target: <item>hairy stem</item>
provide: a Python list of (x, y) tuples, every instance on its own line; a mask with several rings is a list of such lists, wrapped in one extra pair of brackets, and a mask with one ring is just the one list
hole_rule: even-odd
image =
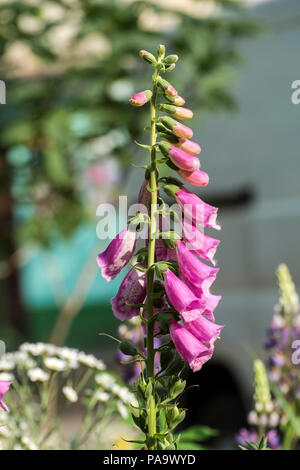
[(150, 448), (155, 448), (153, 437), (156, 433), (156, 409), (155, 400), (154, 377), (154, 362), (155, 358), (154, 343), (154, 339), (153, 305), (153, 293), (154, 271), (151, 267), (155, 261), (155, 253), (156, 223), (157, 195), (157, 180), (156, 157), (156, 151), (155, 147), (156, 141), (156, 106), (158, 69), (156, 69), (153, 78), (153, 93), (150, 104), (151, 132), (151, 139), (150, 143), (151, 147), (150, 154), (151, 158), (150, 175), (151, 199), (149, 234), (148, 257), (148, 265), (147, 282), (147, 303), (146, 307), (147, 321), (147, 337), (146, 341), (147, 351), (147, 360), (146, 364), (147, 370), (147, 378), (152, 381), (152, 394), (148, 400), (148, 432), (151, 444)]

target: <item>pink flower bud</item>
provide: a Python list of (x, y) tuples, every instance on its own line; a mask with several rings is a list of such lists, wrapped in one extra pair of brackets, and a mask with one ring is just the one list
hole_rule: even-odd
[(190, 109), (181, 107), (176, 107), (176, 110), (174, 114), (173, 113), (174, 117), (175, 117), (182, 120), (187, 120), (192, 118), (193, 117), (193, 113)]
[(145, 50), (141, 50), (139, 54), (141, 58), (142, 58), (147, 62), (154, 66), (158, 63), (157, 62), (155, 56), (149, 52)]
[(161, 151), (165, 156), (169, 157), (174, 164), (179, 168), (186, 171), (190, 172), (194, 170), (198, 170), (200, 167), (200, 163), (197, 157), (189, 155), (180, 149), (174, 146), (167, 142), (160, 142), (159, 147)]
[(195, 142), (184, 138), (180, 138), (179, 142), (176, 146), (187, 153), (191, 155), (198, 155), (201, 151), (201, 149), (199, 145)]
[(169, 96), (165, 94), (166, 99), (174, 105), (177, 106), (183, 106), (185, 103), (185, 99), (180, 96)]
[(151, 99), (152, 93), (150, 90), (147, 90), (140, 92), (131, 96), (130, 100), (131, 105), (141, 107), (139, 106), (143, 106), (146, 103)]
[(169, 117), (162, 117), (161, 120), (162, 123), (177, 136), (179, 137), (186, 138), (191, 138), (193, 135), (193, 130), (188, 127)]
[(204, 172), (197, 169), (194, 171), (185, 171), (181, 168), (178, 172), (181, 177), (182, 177), (184, 181), (195, 186), (202, 187), (206, 186), (209, 182), (209, 178), (208, 174)]
[(166, 96), (175, 97), (178, 95), (177, 90), (166, 80), (159, 76), (158, 79), (158, 84), (163, 91)]
[(173, 100), (174, 105), (179, 106), (183, 106), (185, 103), (184, 97), (183, 99), (181, 96), (177, 96), (176, 98), (175, 96), (174, 102)]

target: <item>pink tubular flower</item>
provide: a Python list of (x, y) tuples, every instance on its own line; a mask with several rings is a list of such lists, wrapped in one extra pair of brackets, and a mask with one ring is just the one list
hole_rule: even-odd
[(7, 392), (8, 391), (10, 386), (12, 382), (8, 381), (4, 381), (0, 380), (0, 405), (4, 411), (8, 411), (8, 409), (4, 402), (2, 400), (4, 396)]
[(223, 326), (217, 324), (209, 320), (203, 315), (200, 315), (191, 321), (184, 321), (185, 327), (198, 339), (212, 346), (219, 337)]
[(169, 117), (162, 117), (161, 120), (162, 124), (174, 133), (176, 136), (189, 139), (193, 136), (193, 132), (191, 128), (188, 127)]
[(215, 265), (214, 257), (217, 248), (220, 242), (220, 240), (215, 239), (205, 234), (200, 230), (198, 229), (196, 225), (192, 223), (185, 217), (182, 225), (183, 237), (186, 243), (187, 248), (192, 251), (197, 255), (202, 258), (211, 261)]
[(148, 213), (149, 206), (149, 202), (151, 199), (151, 194), (149, 190), (148, 192), (147, 186), (149, 185), (149, 181), (148, 180), (144, 180), (140, 188), (139, 194), (138, 197), (138, 204), (145, 206), (146, 207)]
[(174, 164), (179, 168), (183, 170), (191, 171), (199, 169), (200, 165), (199, 159), (186, 153), (182, 150), (172, 145), (168, 142), (160, 142), (159, 147), (161, 151), (165, 156), (169, 157)]
[[(135, 316), (139, 315), (140, 310), (140, 306), (133, 306), (133, 304), (138, 304), (143, 303), (146, 296), (146, 273), (140, 271), (134, 268), (132, 268), (127, 274), (121, 284), (117, 294), (115, 297), (111, 299), (112, 309), (115, 316), (122, 321), (127, 320)], [(145, 268), (140, 264), (135, 265), (139, 268)]]
[(165, 284), (166, 293), (170, 301), (174, 307), (181, 315), (184, 321), (190, 321), (196, 319), (199, 315), (204, 314), (206, 307), (205, 302), (200, 300), (196, 297), (185, 283), (180, 279), (171, 271), (167, 270), (164, 274)]
[(215, 280), (217, 274), (219, 270), (218, 268), (213, 268), (205, 264), (187, 248), (183, 242), (179, 240), (176, 244), (176, 248), (177, 256), (180, 272), (184, 278), (188, 280), (190, 283), (199, 287), (205, 291), (210, 287)]
[(139, 107), (144, 105), (145, 104), (151, 99), (152, 93), (150, 90), (146, 90), (141, 92), (140, 92), (131, 96), (130, 101), (131, 105)]
[(201, 149), (199, 145), (195, 142), (184, 138), (180, 138), (179, 143), (175, 145), (185, 152), (191, 155), (198, 155), (201, 151)]
[(198, 299), (203, 303), (205, 303), (205, 310), (202, 314), (212, 321), (215, 321), (214, 315), (214, 311), (217, 307), (222, 297), (217, 295), (211, 294), (209, 290), (207, 289), (203, 290), (201, 287), (191, 284), (187, 279), (183, 278), (184, 282), (187, 286)]
[(173, 342), (178, 352), (183, 359), (188, 362), (192, 370), (195, 372), (201, 369), (204, 363), (211, 359), (213, 352), (213, 348), (208, 348), (195, 337), (192, 333), (175, 321), (173, 320), (170, 324), (170, 334)]
[(105, 251), (101, 253), (97, 256), (97, 260), (98, 264), (101, 269), (103, 278), (108, 282), (115, 278), (119, 273), (124, 266), (128, 263), (132, 256), (135, 250), (136, 244), (136, 239), (137, 235), (135, 231), (132, 231), (127, 227), (117, 235), (108, 246)]
[(184, 171), (182, 168), (179, 172), (178, 170), (179, 175), (183, 178), (184, 181), (195, 186), (202, 187), (208, 185), (209, 181), (209, 177), (207, 173), (199, 170), (199, 169), (194, 170), (196, 171)]
[(192, 118), (193, 117), (193, 113), (190, 109), (167, 104), (162, 104), (160, 105), (159, 106), (159, 110), (165, 112), (166, 112), (176, 118), (182, 120), (187, 120)]
[(181, 207), (184, 212), (185, 216), (189, 218), (201, 226), (214, 228), (220, 230), (221, 227), (216, 223), (218, 209), (208, 204), (207, 204), (194, 194), (182, 186), (176, 192), (175, 197), (177, 202)]

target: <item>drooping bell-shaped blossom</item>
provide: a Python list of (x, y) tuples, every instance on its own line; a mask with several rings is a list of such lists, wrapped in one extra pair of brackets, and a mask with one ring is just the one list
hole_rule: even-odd
[(176, 249), (179, 268), (181, 275), (186, 279), (192, 284), (201, 287), (204, 291), (210, 287), (215, 280), (217, 274), (219, 270), (218, 268), (214, 268), (205, 264), (195, 255), (187, 248), (183, 242), (179, 240), (176, 244)]
[(145, 104), (151, 99), (152, 93), (150, 90), (146, 90), (141, 92), (140, 92), (131, 96), (130, 101), (131, 105), (139, 107), (144, 105)]
[[(140, 306), (136, 306), (134, 305), (143, 303), (146, 296), (146, 273), (132, 267), (123, 280), (116, 296), (111, 299), (112, 309), (115, 316), (122, 321), (127, 320), (140, 314)], [(137, 263), (136, 267), (143, 269), (143, 265)]]
[(215, 239), (207, 235), (203, 232), (194, 224), (185, 217), (183, 218), (182, 231), (183, 237), (186, 243), (187, 248), (192, 251), (197, 255), (202, 258), (211, 261), (215, 265), (214, 257), (218, 246), (220, 242), (220, 240)]
[(203, 201), (198, 197), (183, 186), (181, 186), (176, 192), (175, 197), (177, 202), (183, 210), (185, 216), (189, 218), (201, 226), (214, 228), (218, 230), (221, 228), (217, 222), (217, 217), (218, 209), (215, 207), (208, 204)]
[(182, 150), (175, 146), (167, 142), (160, 142), (159, 147), (161, 151), (165, 156), (169, 157), (174, 164), (179, 168), (187, 171), (191, 171), (196, 170), (200, 168), (200, 164), (199, 160), (196, 156), (192, 156), (186, 153)]
[(201, 152), (201, 148), (198, 143), (195, 142), (185, 138), (179, 138), (179, 142), (175, 145), (179, 148), (185, 152), (189, 154), (194, 156), (197, 155)]
[(0, 380), (0, 406), (4, 411), (8, 411), (8, 407), (6, 405), (2, 400), (4, 396), (8, 391), (12, 382), (10, 381), (4, 381)]
[(198, 315), (194, 320), (188, 321), (184, 321), (185, 327), (198, 339), (212, 346), (219, 337), (223, 326), (219, 325), (208, 319), (203, 315)]
[(208, 185), (209, 181), (209, 177), (207, 173), (198, 169), (197, 169), (193, 171), (186, 171), (182, 169), (181, 168), (178, 172), (178, 173), (182, 178), (185, 182), (198, 187), (204, 187)]
[(166, 104), (160, 104), (158, 107), (159, 110), (163, 112), (167, 112), (167, 113), (172, 115), (175, 118), (182, 120), (188, 120), (192, 118), (193, 116), (193, 111), (187, 108)]
[(135, 251), (136, 245), (137, 234), (135, 230), (131, 230), (129, 226), (128, 226), (118, 234), (112, 241), (108, 246), (104, 252), (100, 253), (97, 257), (97, 263), (101, 269), (103, 278), (108, 282), (115, 278), (119, 273), (122, 269), (129, 262)]
[(182, 318), (186, 321), (190, 321), (197, 318), (200, 315), (204, 313), (206, 307), (205, 303), (198, 299), (184, 282), (174, 274), (171, 270), (168, 270), (164, 273), (165, 289), (169, 300), (175, 309), (181, 314)]
[(183, 359), (188, 362), (191, 368), (194, 372), (198, 371), (202, 368), (203, 364), (207, 362), (212, 357), (213, 353), (213, 347), (208, 348), (200, 341), (188, 330), (177, 322), (173, 320), (170, 323), (169, 327), (172, 340), (178, 352)]
[(169, 117), (162, 117), (161, 120), (162, 124), (166, 127), (171, 131), (178, 137), (189, 139), (193, 136), (193, 132), (192, 129), (177, 121)]

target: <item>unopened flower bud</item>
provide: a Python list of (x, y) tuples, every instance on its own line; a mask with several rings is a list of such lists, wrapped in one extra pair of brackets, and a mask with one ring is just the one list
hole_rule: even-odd
[(165, 67), (165, 70), (166, 72), (170, 72), (174, 70), (176, 65), (174, 62), (173, 64), (171, 64)]
[(157, 49), (158, 57), (160, 59), (162, 59), (164, 57), (165, 53), (165, 46), (161, 44), (160, 44)]
[(163, 61), (164, 64), (169, 65), (174, 63), (175, 64), (178, 60), (178, 56), (174, 54), (170, 55), (168, 55)]
[(209, 182), (209, 178), (208, 174), (198, 169), (196, 170), (191, 172), (182, 170), (179, 170), (178, 173), (183, 179), (186, 182), (195, 186), (202, 187), (206, 186)]
[(166, 96), (176, 97), (177, 95), (177, 91), (170, 83), (159, 76), (158, 79), (158, 84), (163, 91)]
[(178, 96), (172, 97), (174, 96), (169, 96), (165, 94), (165, 98), (171, 103), (174, 105), (179, 106), (183, 106), (185, 103), (185, 99), (180, 96), (176, 95)]
[(152, 92), (150, 90), (147, 90), (140, 92), (131, 96), (130, 100), (131, 105), (140, 107), (141, 106), (142, 106), (150, 100), (152, 96)]
[(176, 118), (183, 120), (187, 120), (192, 118), (193, 116), (193, 112), (189, 109), (166, 104), (160, 104), (158, 107), (159, 110), (167, 113), (170, 114)]
[(199, 145), (195, 142), (188, 139), (182, 138), (180, 138), (178, 144), (176, 144), (178, 148), (191, 155), (198, 155), (201, 151), (201, 149)]
[(157, 62), (155, 56), (149, 52), (145, 50), (141, 50), (139, 54), (140, 54), (141, 58), (142, 58), (147, 62), (154, 66), (156, 66)]
[(171, 118), (167, 117), (162, 117), (161, 120), (162, 124), (173, 132), (176, 136), (184, 138), (191, 138), (193, 135), (193, 130), (188, 127), (182, 124)]
[(200, 163), (197, 157), (189, 155), (180, 149), (172, 145), (168, 142), (159, 142), (159, 148), (163, 155), (169, 157), (174, 164), (180, 169), (190, 172), (196, 170), (200, 169)]

